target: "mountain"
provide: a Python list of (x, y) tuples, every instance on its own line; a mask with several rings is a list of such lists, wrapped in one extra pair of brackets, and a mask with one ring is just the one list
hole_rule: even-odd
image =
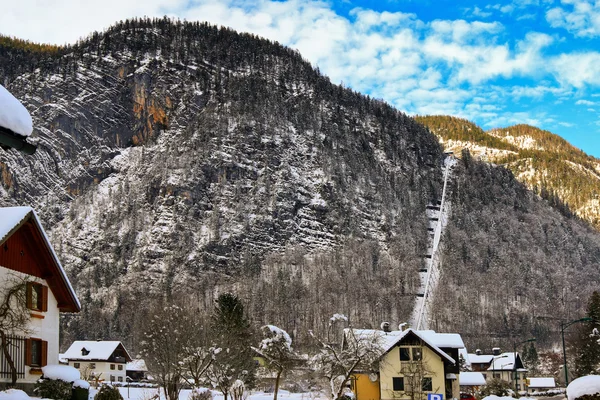
[[(38, 210), (84, 306), (80, 314), (63, 317), (63, 339), (121, 339), (135, 352), (148, 317), (156, 307), (172, 300), (197, 309), (199, 325), (213, 309), (215, 294), (229, 289), (243, 298), (254, 324), (272, 323), (292, 333), (298, 344), (308, 344), (307, 328), (325, 334), (331, 331), (330, 315), (346, 313), (355, 327), (377, 327), (382, 321), (405, 322), (411, 313), (429, 240), (427, 206), (441, 199), (443, 152), (437, 138), (418, 122), (386, 104), (332, 83), (295, 51), (267, 40), (202, 23), (176, 22), (165, 19), (127, 20), (71, 46), (53, 48), (5, 38), (0, 41), (0, 80), (32, 113), (35, 128), (31, 140), (39, 146), (35, 155), (27, 158), (13, 151), (0, 153), (1, 205), (30, 204)], [(470, 343), (508, 343), (518, 335), (538, 332), (542, 345), (552, 343), (551, 322), (537, 318), (541, 315), (570, 316), (582, 311), (587, 297), (600, 281), (600, 234), (582, 221), (563, 214), (520, 184), (507, 169), (467, 158), (456, 167), (450, 183), (451, 218), (442, 241), (443, 279), (435, 298), (432, 328), (468, 334)]]
[(497, 128), (485, 132), (470, 121), (448, 116), (418, 116), (417, 120), (425, 125), (439, 137), (446, 150), (460, 154), (463, 149), (468, 149), (473, 156), (504, 166), (512, 171), (519, 181), (523, 182), (527, 187), (544, 198), (567, 215), (572, 213), (585, 220), (600, 230), (600, 160), (586, 154), (555, 134), (529, 125), (517, 125), (505, 128)]

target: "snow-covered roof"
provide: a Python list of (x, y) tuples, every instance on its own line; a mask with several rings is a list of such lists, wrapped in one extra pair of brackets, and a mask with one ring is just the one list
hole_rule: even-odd
[[(497, 356), (492, 356), (493, 360), (488, 370), (515, 370), (515, 353), (507, 352), (508, 353), (503, 353)], [(518, 352), (517, 355), (518, 357)]]
[(421, 336), (426, 338), (437, 346), (441, 348), (452, 348), (461, 349), (466, 348), (460, 334), (454, 333), (438, 333), (432, 330), (420, 330), (418, 331)]
[[(371, 339), (375, 340), (385, 354), (411, 332), (418, 337), (436, 352), (451, 362), (455, 363), (454, 359), (446, 353), (435, 343), (436, 335), (440, 335), (433, 331), (420, 331), (409, 328), (403, 331), (396, 331), (386, 332), (382, 330), (366, 329), (353, 329), (354, 335), (358, 338)], [(447, 338), (442, 336), (438, 341), (444, 344), (448, 342)], [(347, 328), (344, 333), (347, 334), (348, 330)]]
[(121, 346), (126, 355), (126, 360), (131, 361), (132, 360), (127, 351), (122, 345), (120, 341), (75, 341), (64, 354), (64, 358), (71, 360), (95, 360), (104, 361), (108, 360), (117, 348)]
[(58, 280), (52, 278), (46, 279), (55, 296), (57, 296), (59, 288), (68, 297), (63, 301), (69, 301), (58, 308), (64, 311), (78, 312), (82, 307), (69, 280), (42, 226), (39, 218), (35, 212), (31, 207), (6, 207), (0, 209), (0, 246), (24, 225), (29, 221), (33, 221), (44, 241), (48, 250), (53, 258), (58, 275)]
[(30, 136), (33, 130), (32, 117), (20, 101), (15, 98), (10, 92), (1, 85), (0, 86), (0, 127), (8, 129), (17, 134), (24, 136)]
[(463, 349), (459, 349), (459, 357), (463, 356), (462, 357), (465, 365), (470, 367), (471, 365), (471, 363), (469, 355), (466, 348), (461, 348)]
[(530, 383), (529, 383), (528, 387), (533, 388), (552, 388), (556, 387), (555, 381), (553, 377), (539, 377), (535, 378), (529, 378)]
[(126, 363), (126, 370), (129, 371), (140, 371), (147, 372), (148, 370), (144, 359), (135, 359)]
[(573, 400), (584, 395), (592, 395), (600, 392), (600, 376), (596, 375), (588, 375), (576, 379), (571, 382), (568, 386), (566, 392), (568, 400)]
[(486, 380), (481, 372), (460, 372), (459, 377), (459, 384), (462, 386), (481, 386), (486, 384)]
[(491, 355), (479, 355), (471, 353), (469, 353), (468, 356), (469, 362), (472, 364), (486, 363), (490, 363), (492, 359), (495, 356)]

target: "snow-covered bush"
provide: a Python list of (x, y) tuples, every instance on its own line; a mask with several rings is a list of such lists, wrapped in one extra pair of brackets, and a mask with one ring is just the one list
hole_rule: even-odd
[(30, 400), (30, 398), (24, 391), (17, 389), (9, 389), (4, 391), (0, 391), (0, 400)]
[(239, 380), (234, 381), (234, 382), (231, 387), (230, 392), (233, 400), (246, 400), (244, 399), (248, 396), (245, 396), (245, 385), (243, 381), (238, 379)]
[(567, 390), (567, 396), (569, 400), (573, 400), (577, 399), (584, 400), (600, 400), (600, 376), (596, 375), (589, 375), (578, 378), (574, 380), (568, 385)]
[(502, 397), (510, 395), (511, 390), (510, 385), (508, 382), (498, 378), (493, 378), (484, 386), (480, 389), (478, 398), (483, 398), (490, 395)]
[(70, 400), (72, 395), (72, 383), (64, 381), (60, 379), (40, 379), (35, 383), (34, 391), (38, 397), (51, 399), (56, 400)]
[(118, 389), (110, 385), (102, 385), (100, 389), (94, 397), (94, 400), (123, 400), (123, 398), (120, 393)]
[(207, 389), (193, 389), (190, 393), (188, 397), (188, 400), (213, 400), (213, 396), (211, 391)]

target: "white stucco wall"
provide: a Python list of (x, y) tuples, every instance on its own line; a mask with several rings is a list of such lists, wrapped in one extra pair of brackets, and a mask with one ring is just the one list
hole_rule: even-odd
[[(111, 376), (113, 376), (115, 382), (126, 382), (126, 363), (121, 363), (98, 361), (92, 361), (84, 360), (80, 361), (76, 360), (69, 360), (67, 365), (75, 367), (75, 363), (79, 363), (79, 370), (83, 379), (89, 378), (91, 380), (91, 373), (101, 381), (107, 382), (111, 382)], [(95, 364), (95, 368), (91, 368), (91, 363)], [(122, 366), (122, 370), (117, 369), (120, 364)], [(111, 364), (114, 365), (114, 370), (111, 370)], [(122, 377), (122, 381), (119, 381), (118, 377)]]
[[(18, 336), (24, 336), (27, 338), (38, 338), (48, 342), (47, 364), (58, 364), (59, 344), (59, 311), (57, 305), (57, 301), (50, 289), (48, 289), (48, 311), (44, 312), (30, 310), (30, 313), (44, 317), (43, 319), (39, 318), (31, 318), (27, 333), (23, 332), (18, 332)], [(4, 267), (0, 266), (0, 290), (2, 293), (7, 289), (21, 282), (25, 279), (48, 286), (45, 280), (14, 271)], [(33, 383), (39, 379), (40, 374), (30, 374), (31, 367), (25, 366), (25, 379), (20, 378), (17, 382), (29, 383)], [(9, 378), (0, 378), (0, 382), (10, 382)]]

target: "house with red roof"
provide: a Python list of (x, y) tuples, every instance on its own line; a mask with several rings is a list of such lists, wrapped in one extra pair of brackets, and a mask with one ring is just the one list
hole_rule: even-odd
[[(64, 312), (79, 312), (81, 308), (79, 301), (35, 211), (30, 207), (0, 208), (0, 291), (0, 302), (4, 299), (11, 288), (22, 287), (25, 292), (13, 297), (14, 301), (23, 301), (26, 319), (25, 324), (16, 329), (11, 328), (8, 324), (0, 325), (0, 337), (4, 336), (6, 343), (5, 350), (0, 352), (0, 383), (10, 383), (16, 371), (17, 384), (27, 390), (40, 378), (42, 372), (41, 368), (48, 364), (58, 364), (59, 352), (59, 313)], [(10, 365), (14, 364), (14, 372)]]

